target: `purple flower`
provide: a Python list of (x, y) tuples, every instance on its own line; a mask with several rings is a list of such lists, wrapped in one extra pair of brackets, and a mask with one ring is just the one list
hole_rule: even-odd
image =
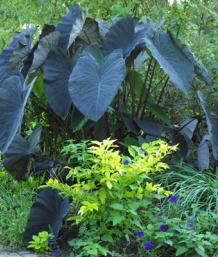
[(110, 254), (108, 254), (107, 257), (116, 257)]
[(169, 231), (167, 230), (169, 229), (168, 225), (161, 225), (160, 227), (160, 231), (163, 232)]
[(147, 241), (144, 245), (144, 249), (149, 251), (150, 250), (151, 250), (155, 247), (153, 242), (151, 241)]
[(59, 255), (57, 250), (52, 250), (51, 255), (53, 257), (58, 257)]
[(138, 230), (137, 235), (139, 238), (145, 237), (144, 236), (144, 234), (142, 230)]
[(126, 166), (128, 166), (130, 163), (130, 161), (126, 160), (122, 163)]
[(171, 203), (175, 203), (179, 200), (178, 199), (176, 195), (172, 195), (169, 199)]

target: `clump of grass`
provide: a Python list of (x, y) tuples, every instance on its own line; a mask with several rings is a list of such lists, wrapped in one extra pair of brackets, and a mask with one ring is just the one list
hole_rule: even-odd
[(18, 182), (7, 172), (4, 170), (0, 169), (0, 245), (6, 248), (15, 248), (22, 247), (22, 237), (27, 221), (30, 209), (34, 200), (36, 193), (37, 189), (43, 182), (43, 178), (36, 179), (30, 176), (26, 181)]

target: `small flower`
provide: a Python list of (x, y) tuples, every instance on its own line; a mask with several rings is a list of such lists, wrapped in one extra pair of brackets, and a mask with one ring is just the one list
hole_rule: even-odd
[(58, 257), (59, 255), (57, 250), (52, 250), (51, 255), (53, 257)]
[(175, 203), (179, 200), (178, 199), (176, 195), (172, 195), (169, 199), (171, 203)]
[(107, 257), (116, 257), (110, 254), (108, 254)]
[(163, 232), (169, 231), (167, 230), (169, 229), (168, 225), (161, 225), (160, 227), (160, 231)]
[(131, 161), (126, 160), (122, 163), (126, 166), (129, 166), (130, 162)]
[(145, 237), (144, 236), (144, 234), (142, 230), (138, 230), (137, 235), (139, 238)]
[(153, 242), (151, 241), (147, 241), (144, 245), (144, 249), (149, 251), (150, 250), (151, 250), (155, 247)]

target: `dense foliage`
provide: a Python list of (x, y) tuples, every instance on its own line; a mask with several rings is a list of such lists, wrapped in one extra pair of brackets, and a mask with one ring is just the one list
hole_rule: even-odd
[[(218, 251), (217, 223), (218, 213), (217, 196), (218, 118), (216, 114), (217, 100), (217, 44), (217, 1), (198, 0), (192, 1), (153, 1), (89, 1), (85, 0), (75, 1), (50, 0), (8, 1), (0, 2), (0, 20), (3, 25), (0, 30), (2, 52), (0, 58), (0, 152), (2, 160), (0, 167), (6, 169), (15, 179), (4, 171), (0, 173), (3, 203), (0, 207), (4, 213), (0, 225), (9, 232), (6, 239), (0, 233), (0, 244), (20, 247), (22, 235), (24, 246), (39, 252), (51, 252), (54, 257), (68, 252), (70, 256), (148, 256), (217, 257)], [(23, 217), (16, 232), (14, 225), (21, 213)], [(21, 190), (28, 193), (27, 204), (23, 204), (26, 193), (22, 196)], [(13, 197), (19, 206), (12, 204)], [(47, 184), (38, 188), (44, 180)], [(6, 183), (10, 187), (6, 193)], [(42, 177), (33, 180), (32, 176)], [(26, 180), (22, 183), (15, 180)]]

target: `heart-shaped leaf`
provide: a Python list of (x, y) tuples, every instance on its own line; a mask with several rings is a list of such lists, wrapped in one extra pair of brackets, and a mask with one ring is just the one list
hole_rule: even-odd
[(59, 24), (57, 26), (56, 30), (60, 32), (61, 35), (60, 38), (58, 46), (63, 49), (66, 50), (69, 48), (76, 38), (80, 33), (83, 27), (85, 21), (85, 17), (84, 13), (82, 13), (78, 5), (75, 5), (71, 7), (67, 16), (63, 17)]
[(105, 57), (101, 53), (99, 49), (95, 46), (89, 51), (85, 52), (83, 56), (78, 60), (70, 76), (69, 83), (69, 92), (72, 100), (76, 107), (88, 118), (94, 121), (96, 121), (100, 119), (102, 115), (106, 112), (107, 108), (111, 103), (117, 92), (125, 76), (125, 62), (122, 56), (122, 50), (116, 50), (112, 52), (112, 53)]
[(143, 38), (147, 36), (152, 36), (154, 32), (152, 24), (149, 23), (145, 24), (138, 29), (137, 28), (134, 21), (132, 17), (127, 17), (129, 18), (124, 18), (120, 19), (113, 25), (105, 36), (104, 45), (103, 44), (103, 49), (105, 53), (109, 53), (113, 51), (115, 49), (122, 49), (123, 51), (124, 58), (127, 58), (136, 47), (143, 42)]
[(1, 123), (0, 132), (0, 150), (4, 153), (6, 152), (13, 139), (14, 138), (21, 123), (25, 106), (35, 80), (33, 80), (29, 86), (25, 87), (24, 84), (24, 80), (21, 74), (13, 75), (5, 79), (0, 85), (0, 125)]
[(30, 162), (31, 156), (37, 152), (38, 152), (38, 145), (40, 140), (41, 130), (42, 129), (41, 125), (38, 125), (33, 131), (32, 135), (27, 139), (17, 134), (14, 138), (7, 151), (4, 155), (4, 161), (3, 163), (5, 167), (16, 179), (20, 179), (24, 178), (26, 172), (27, 172)]
[(181, 123), (180, 126), (182, 128), (180, 132), (181, 134), (185, 135), (191, 140), (193, 136), (194, 131), (195, 131), (198, 121), (197, 119), (190, 119), (192, 120), (188, 120)]
[(24, 244), (28, 246), (28, 242), (32, 240), (32, 235), (38, 235), (39, 232), (43, 231), (47, 231), (57, 237), (60, 230), (62, 226), (63, 218), (67, 215), (69, 207), (69, 198), (62, 198), (59, 194), (57, 190), (49, 188), (45, 188), (40, 191), (37, 196), (36, 200), (31, 209), (26, 229), (24, 233), (23, 240)]
[(173, 84), (183, 92), (187, 92), (187, 91), (192, 85), (193, 76), (194, 70), (194, 66), (192, 63), (178, 46), (174, 42), (172, 38), (170, 33), (164, 32), (161, 29), (151, 37), (147, 36), (144, 37), (144, 41), (146, 46), (150, 51), (152, 55), (157, 61), (163, 69), (168, 75)]
[(50, 52), (44, 66), (45, 91), (49, 104), (55, 113), (63, 119), (67, 117), (71, 105), (71, 101), (68, 90), (68, 81), (73, 65), (70, 59), (66, 57), (62, 49), (59, 48)]

